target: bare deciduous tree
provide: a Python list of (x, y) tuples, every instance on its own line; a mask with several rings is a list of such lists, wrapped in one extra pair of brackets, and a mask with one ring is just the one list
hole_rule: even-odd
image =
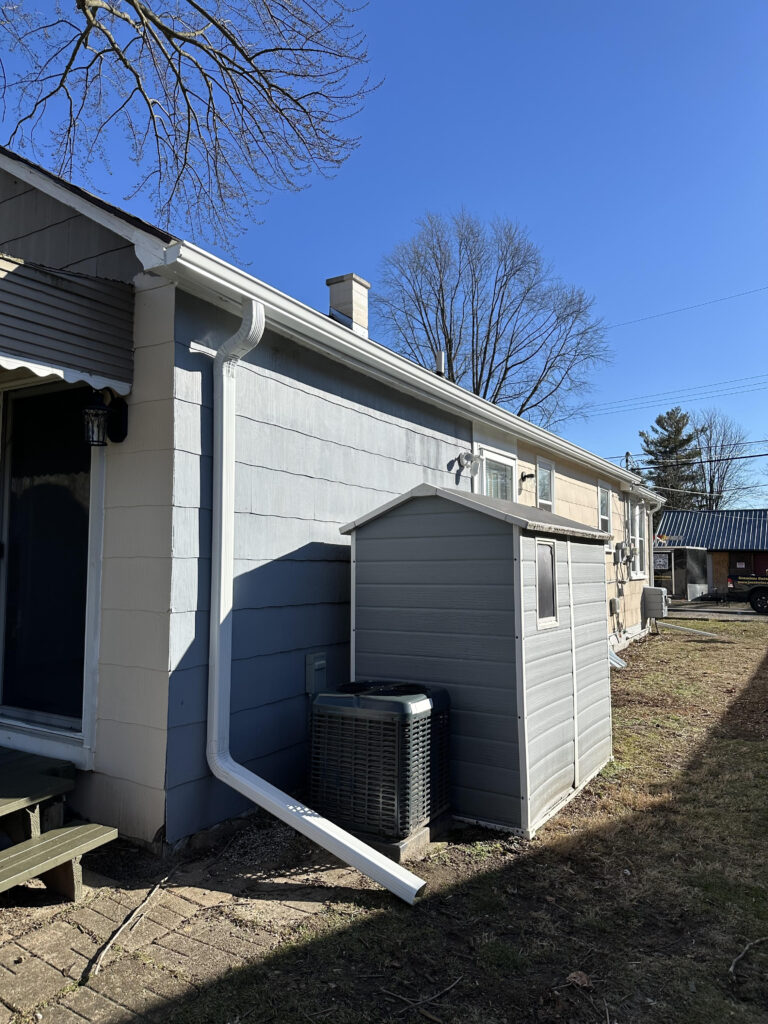
[(695, 465), (698, 478), (697, 489), (702, 493), (699, 499), (699, 508), (711, 510), (729, 507), (738, 507), (742, 502), (750, 500), (760, 488), (753, 478), (749, 461), (743, 457), (750, 453), (746, 446), (747, 434), (739, 424), (724, 413), (714, 408), (699, 410), (691, 416), (692, 426), (696, 434), (699, 452)]
[(516, 223), (500, 218), (487, 225), (463, 210), (449, 219), (430, 213), (419, 221), (419, 231), (409, 240), (400, 244), (384, 259), (378, 290), (373, 296), (373, 310), (384, 338), (397, 350), (429, 369), (435, 369), (439, 352), (446, 352), (446, 377), (490, 401), (548, 427), (582, 413), (591, 372), (608, 358), (601, 322), (592, 315), (593, 302), (581, 289), (565, 285), (553, 277), (540, 252)]
[(165, 0), (76, 0), (70, 3), (36, 4), (31, 0), (5, 0), (0, 7), (0, 35), (3, 45), (2, 92), (7, 121), (14, 125), (6, 144), (38, 158), (45, 152), (59, 174), (83, 173), (97, 161), (108, 166), (114, 128), (126, 135), (139, 174), (131, 196), (148, 190), (153, 195), (156, 216), (166, 226), (172, 216), (187, 223), (194, 234), (210, 227), (220, 242), (238, 228), (243, 206), (262, 201), (274, 190), (298, 188), (307, 174), (336, 170), (358, 142), (344, 134), (343, 122), (358, 111), (370, 87), (363, 70), (367, 60), (364, 36), (350, 24), (355, 11), (342, 0)]

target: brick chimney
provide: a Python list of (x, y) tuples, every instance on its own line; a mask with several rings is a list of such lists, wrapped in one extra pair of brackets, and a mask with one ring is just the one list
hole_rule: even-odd
[(368, 291), (371, 285), (356, 274), (351, 273), (327, 279), (326, 283), (330, 290), (330, 306), (329, 313), (330, 317), (350, 328), (361, 337), (368, 338)]

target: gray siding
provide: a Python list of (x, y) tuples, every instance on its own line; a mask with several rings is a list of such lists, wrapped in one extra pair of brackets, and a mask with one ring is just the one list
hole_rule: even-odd
[(415, 499), (356, 530), (356, 676), (441, 684), (451, 696), (451, 765), (453, 809), (457, 814), (512, 825), (520, 824), (520, 789), (515, 678), (514, 602), (515, 598), (513, 532), (509, 525), (477, 512), (457, 507), (435, 497)]
[[(328, 684), (333, 686), (349, 677), (349, 540), (339, 534), (339, 526), (423, 481), (469, 488), (469, 479), (457, 477), (453, 460), (471, 444), (471, 427), (268, 332), (238, 373), (232, 747), (234, 756), (280, 787), (294, 791), (304, 786), (307, 743), (308, 700), (305, 694), (305, 658), (312, 651), (326, 652)], [(182, 293), (177, 293), (176, 331), (173, 580), (168, 752), (167, 837), (171, 841), (245, 808), (247, 803), (210, 778), (205, 761), (205, 697), (210, 559), (211, 360), (188, 350), (191, 339), (215, 346), (238, 327), (237, 321)]]
[(577, 720), (578, 744), (578, 782), (582, 782), (601, 768), (612, 755), (610, 671), (606, 638), (607, 628), (605, 618), (606, 586), (603, 553), (598, 545), (578, 544), (572, 543), (571, 553), (573, 584), (574, 619), (576, 634)]
[[(535, 827), (550, 809), (609, 760), (611, 749), (610, 684), (605, 614), (606, 588), (602, 545), (571, 541), (570, 548), (573, 608), (570, 603), (567, 541), (556, 540), (556, 560), (558, 625), (539, 627), (536, 609), (536, 537), (523, 535), (521, 541), (524, 605), (524, 647), (530, 826)], [(572, 650), (572, 616), (575, 651)], [(575, 762), (578, 748), (578, 774)]]
[(45, 272), (0, 256), (0, 353), (73, 370), (75, 379), (80, 372), (129, 383), (133, 380), (133, 288), (123, 283)]
[(527, 743), (528, 751), (529, 821), (532, 828), (547, 809), (568, 794), (574, 785), (575, 743), (570, 607), (566, 540), (555, 540), (558, 625), (539, 628), (537, 616), (536, 567), (536, 537), (524, 533), (521, 537), (521, 558), (523, 593), (524, 644)]
[(49, 268), (74, 270), (79, 273), (128, 282), (141, 270), (131, 243), (63, 204), (45, 195), (26, 183), (5, 172), (0, 172), (0, 251)]

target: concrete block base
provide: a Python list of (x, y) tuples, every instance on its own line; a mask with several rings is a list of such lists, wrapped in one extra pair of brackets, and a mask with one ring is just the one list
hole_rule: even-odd
[(420, 859), (426, 851), (429, 844), (437, 839), (454, 825), (454, 819), (450, 813), (445, 813), (401, 841), (388, 843), (361, 834), (357, 834), (360, 839), (397, 863), (402, 863)]

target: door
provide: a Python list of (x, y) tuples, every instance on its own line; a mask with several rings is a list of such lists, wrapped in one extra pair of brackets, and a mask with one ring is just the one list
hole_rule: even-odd
[(3, 650), (1, 690), (3, 715), (39, 724), (79, 730), (82, 716), (90, 492), (90, 447), (84, 442), (82, 410), (90, 394), (89, 389), (73, 388), (52, 392), (11, 394), (6, 400), (4, 458), (2, 613)]

